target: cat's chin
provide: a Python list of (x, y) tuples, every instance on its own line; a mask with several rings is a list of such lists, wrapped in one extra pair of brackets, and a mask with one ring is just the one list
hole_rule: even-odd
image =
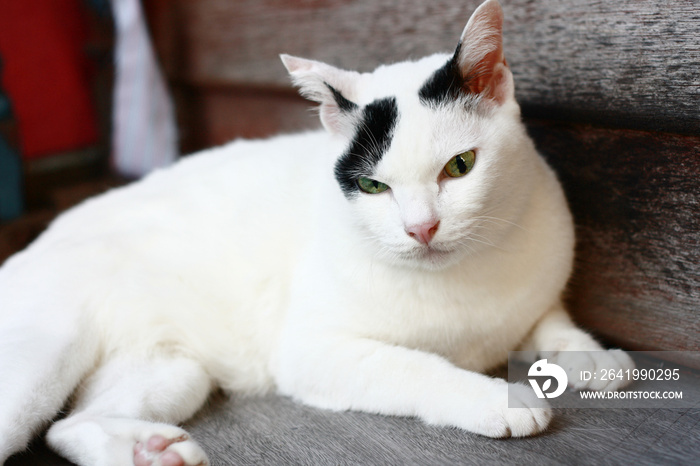
[(444, 249), (438, 247), (424, 246), (419, 246), (406, 251), (402, 251), (394, 256), (397, 265), (403, 265), (428, 270), (442, 270), (450, 267), (458, 263), (463, 258), (463, 254), (456, 250)]

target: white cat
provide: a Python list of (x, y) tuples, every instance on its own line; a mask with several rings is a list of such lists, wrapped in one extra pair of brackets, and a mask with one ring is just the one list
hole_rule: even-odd
[[(502, 53), (502, 11), (495, 0), (482, 4), (467, 24), (455, 53), (387, 66), (362, 74), (291, 56), (281, 57), (302, 94), (319, 103), (324, 130), (262, 141), (240, 141), (201, 153), (126, 188), (113, 190), (60, 216), (38, 240), (0, 268), (0, 463), (19, 450), (73, 397), (69, 416), (50, 427), (46, 438), (53, 449), (80, 465), (207, 464), (206, 454), (176, 424), (189, 418), (201, 407), (213, 387), (252, 394), (273, 390), (315, 407), (411, 416), (493, 437), (534, 435), (546, 428), (552, 413), (525, 385), (514, 386), (523, 408), (507, 408), (507, 382), (479, 374), (504, 362), (510, 350), (529, 348), (572, 370), (633, 366), (627, 354), (615, 349), (586, 360), (568, 356), (565, 350), (601, 350), (599, 344), (573, 324), (559, 300), (572, 268), (574, 232), (571, 216), (556, 176), (536, 152), (521, 122), (512, 77)], [(594, 381), (577, 388), (616, 389)]]

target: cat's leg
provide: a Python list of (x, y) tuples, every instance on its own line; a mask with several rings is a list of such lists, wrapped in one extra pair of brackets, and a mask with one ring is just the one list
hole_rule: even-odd
[(53, 449), (79, 465), (101, 466), (106, 465), (171, 466), (208, 464), (206, 455), (184, 430), (174, 425), (189, 418), (202, 406), (211, 390), (211, 379), (200, 365), (192, 359), (181, 357), (152, 357), (148, 359), (120, 357), (109, 361), (87, 380), (78, 393), (74, 411), (66, 418), (54, 424), (47, 433), (47, 441)]
[(529, 352), (539, 358), (547, 358), (549, 363), (554, 363), (562, 367), (567, 373), (570, 385), (577, 389), (606, 390), (616, 390), (626, 385), (629, 381), (621, 379), (603, 380), (599, 378), (591, 380), (581, 380), (580, 371), (599, 372), (603, 369), (622, 370), (634, 369), (635, 365), (631, 358), (623, 350), (617, 349), (606, 350), (590, 335), (575, 325), (561, 303), (557, 302), (539, 321), (520, 349)]
[(350, 336), (320, 336), (319, 332), (284, 337), (276, 363), (275, 376), (280, 391), (310, 405), (335, 410), (356, 410), (389, 415), (416, 416), (431, 424), (460, 427), (469, 431), (492, 437), (527, 436), (543, 431), (551, 420), (551, 411), (545, 401), (537, 399), (529, 387), (510, 384), (513, 395), (509, 409), (508, 396), (509, 384), (501, 379), (496, 379), (458, 368), (445, 359), (437, 355), (368, 339)]
[[(6, 289), (0, 289), (0, 465), (12, 454), (25, 449), (33, 437), (58, 413), (82, 378), (94, 365), (96, 357), (96, 345), (89, 332), (84, 332), (75, 316), (65, 313), (59, 316), (57, 312), (51, 312), (45, 309), (50, 306), (54, 310), (61, 307), (58, 303), (41, 303), (36, 299), (10, 299), (3, 301), (9, 294)], [(11, 308), (7, 303), (18, 304)]]

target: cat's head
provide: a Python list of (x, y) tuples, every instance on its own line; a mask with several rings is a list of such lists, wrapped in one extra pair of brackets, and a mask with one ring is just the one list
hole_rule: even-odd
[(352, 211), (353, 220), (379, 256), (395, 263), (434, 269), (444, 268), (486, 247), (496, 247), (515, 222), (524, 199), (527, 172), (534, 149), (524, 130), (514, 95), (513, 78), (504, 58), (502, 43), (502, 9), (496, 0), (487, 0), (472, 14), (453, 55), (438, 54), (419, 60), (378, 67), (372, 74), (342, 70), (320, 62), (284, 55), (282, 59), (303, 96), (320, 103), (320, 119), (328, 131), (346, 140), (346, 149), (335, 164), (335, 178)]

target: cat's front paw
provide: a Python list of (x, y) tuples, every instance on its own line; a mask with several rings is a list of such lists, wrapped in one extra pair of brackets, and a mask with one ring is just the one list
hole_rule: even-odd
[(569, 385), (578, 390), (616, 391), (629, 383), (629, 377), (617, 377), (620, 371), (624, 372), (635, 368), (635, 364), (628, 354), (618, 348), (611, 350), (589, 351), (561, 351), (550, 357), (550, 361), (562, 367), (567, 373)]
[(529, 387), (518, 384), (503, 384), (494, 390), (487, 399), (482, 403), (477, 411), (476, 425), (468, 429), (479, 434), (494, 438), (515, 437), (523, 437), (537, 434), (545, 430), (552, 417), (552, 411), (546, 401), (537, 398)]

